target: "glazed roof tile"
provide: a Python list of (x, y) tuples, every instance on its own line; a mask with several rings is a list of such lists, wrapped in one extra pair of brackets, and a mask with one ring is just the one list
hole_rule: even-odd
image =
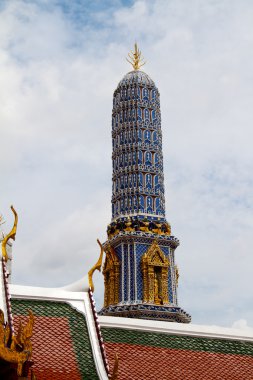
[(34, 361), (33, 370), (37, 380), (75, 380), (88, 379), (93, 380), (98, 379), (88, 332), (85, 316), (67, 304), (62, 302), (12, 299), (12, 307), (14, 318), (14, 323), (17, 328), (20, 320), (25, 320), (27, 315), (27, 310), (31, 309), (35, 317), (35, 323), (32, 340), (33, 348), (33, 353), (32, 360)]
[[(151, 323), (150, 321), (111, 317), (99, 317), (102, 335), (110, 368), (114, 368), (115, 352), (119, 357), (119, 373), (118, 380), (155, 380), (159, 379), (182, 380), (252, 380), (253, 366), (253, 335), (244, 336), (239, 332), (226, 329), (189, 325), (161, 322)], [(51, 300), (12, 299), (12, 305), (15, 325), (17, 328), (19, 321), (27, 318), (27, 310), (31, 309), (35, 316), (34, 334), (32, 338), (33, 348), (33, 370), (38, 380), (61, 380), (98, 379), (95, 363), (96, 357), (92, 351), (86, 317), (67, 303)]]
[(236, 340), (199, 337), (177, 335), (147, 331), (102, 327), (102, 333), (109, 362), (112, 365), (114, 358), (114, 353), (117, 352), (120, 358), (119, 367), (119, 379), (130, 380), (144, 379), (147, 380), (165, 379), (176, 380), (219, 380), (223, 379), (230, 380), (252, 380), (253, 366), (253, 346), (252, 342)]

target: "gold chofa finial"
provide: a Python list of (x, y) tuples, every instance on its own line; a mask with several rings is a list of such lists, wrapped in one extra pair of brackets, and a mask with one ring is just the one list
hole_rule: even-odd
[(127, 57), (126, 59), (132, 66), (134, 70), (138, 70), (147, 62), (143, 62), (143, 58), (141, 56), (141, 52), (138, 48), (137, 43), (135, 43), (134, 47), (135, 49), (129, 53), (128, 54), (129, 59), (130, 57), (130, 61)]
[(16, 211), (12, 205), (11, 208), (11, 209), (14, 215), (14, 223), (11, 231), (6, 235), (2, 241), (2, 255), (7, 263), (8, 260), (8, 256), (6, 246), (8, 242), (10, 239), (15, 240), (16, 233), (18, 220), (18, 216)]
[(102, 245), (99, 240), (98, 238), (97, 241), (100, 247), (100, 255), (98, 260), (96, 264), (92, 267), (88, 273), (89, 288), (90, 287), (93, 293), (94, 292), (94, 288), (93, 277), (92, 279), (94, 271), (97, 270), (101, 271), (101, 270), (103, 255), (104, 250)]

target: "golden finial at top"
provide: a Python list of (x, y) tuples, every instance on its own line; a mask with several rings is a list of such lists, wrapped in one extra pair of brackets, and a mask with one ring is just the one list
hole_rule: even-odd
[(134, 46), (135, 49), (129, 53), (128, 54), (129, 59), (130, 57), (130, 61), (127, 57), (126, 59), (132, 66), (134, 70), (138, 70), (147, 62), (143, 62), (143, 58), (141, 56), (141, 52), (138, 47), (136, 42)]

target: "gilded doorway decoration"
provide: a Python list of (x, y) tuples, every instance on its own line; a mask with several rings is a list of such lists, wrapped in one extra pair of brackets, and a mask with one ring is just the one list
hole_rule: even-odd
[(119, 270), (120, 264), (115, 251), (110, 245), (106, 250), (106, 257), (103, 269), (104, 281), (105, 288), (104, 299), (104, 307), (111, 305), (117, 304), (119, 301)]
[(169, 261), (161, 249), (156, 241), (154, 241), (148, 250), (144, 254), (142, 258), (143, 287), (143, 302), (153, 303), (158, 304), (169, 304), (168, 295), (168, 277)]

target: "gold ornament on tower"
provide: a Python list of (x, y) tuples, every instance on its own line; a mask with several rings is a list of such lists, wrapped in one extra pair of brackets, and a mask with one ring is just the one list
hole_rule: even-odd
[(136, 42), (134, 46), (134, 51), (132, 51), (129, 53), (128, 54), (129, 59), (130, 57), (130, 61), (127, 57), (126, 59), (132, 66), (134, 70), (138, 70), (147, 62), (143, 62), (143, 58), (141, 56), (141, 52), (138, 47)]
[(109, 245), (106, 249), (106, 257), (103, 269), (104, 281), (105, 288), (104, 295), (104, 307), (111, 305), (117, 304), (119, 301), (119, 285), (120, 267), (120, 263), (116, 254), (115, 250)]

